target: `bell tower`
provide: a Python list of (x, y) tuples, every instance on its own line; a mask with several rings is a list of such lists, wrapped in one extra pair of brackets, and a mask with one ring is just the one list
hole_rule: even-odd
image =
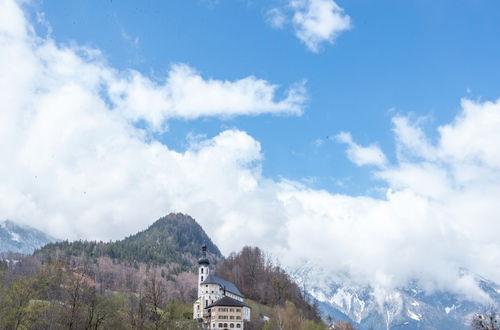
[(209, 265), (210, 265), (209, 261), (207, 257), (207, 246), (204, 244), (201, 248), (202, 254), (201, 258), (198, 261), (199, 266), (198, 279), (198, 297), (201, 297), (202, 293), (202, 288), (201, 284), (209, 275)]

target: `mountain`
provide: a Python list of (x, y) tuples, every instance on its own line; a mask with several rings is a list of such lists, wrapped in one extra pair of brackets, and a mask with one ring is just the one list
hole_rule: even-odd
[(200, 248), (203, 243), (207, 245), (210, 257), (215, 263), (222, 258), (221, 252), (204, 231), (200, 225), (190, 216), (179, 213), (172, 213), (157, 220), (145, 230), (122, 240), (112, 242), (80, 241), (70, 242), (66, 241), (48, 244), (36, 253), (48, 257), (60, 254), (71, 256), (85, 256), (93, 258), (106, 257), (122, 262), (141, 263), (156, 265), (167, 264), (177, 264), (180, 271), (188, 271), (193, 268), (200, 253)]
[(31, 254), (35, 250), (51, 242), (57, 241), (58, 240), (34, 228), (24, 225), (18, 224), (9, 220), (6, 220), (0, 223), (0, 252), (12, 252), (26, 254)]
[(332, 283), (328, 291), (315, 288), (309, 291), (317, 302), (319, 308), (326, 319), (345, 320), (349, 321), (360, 329), (402, 329), (409, 330), (418, 329), (463, 330), (468, 329), (471, 316), (478, 312), (482, 312), (492, 306), (500, 307), (500, 286), (476, 275), (476, 280), (483, 292), (491, 298), (492, 304), (484, 305), (476, 302), (467, 300), (460, 296), (449, 292), (436, 292), (428, 295), (416, 285), (411, 285), (405, 288), (396, 289), (382, 297), (382, 303), (377, 303), (373, 289), (367, 287), (357, 288), (344, 286)]

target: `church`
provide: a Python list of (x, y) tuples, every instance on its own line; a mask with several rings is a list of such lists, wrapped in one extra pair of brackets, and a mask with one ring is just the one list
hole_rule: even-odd
[(207, 248), (205, 244), (202, 247), (202, 256), (198, 261), (199, 266), (198, 273), (198, 297), (193, 306), (193, 319), (200, 321), (203, 329), (217, 330), (244, 329), (244, 322), (250, 321), (250, 308), (244, 301), (244, 296), (234, 284), (210, 273), (210, 263), (207, 257)]

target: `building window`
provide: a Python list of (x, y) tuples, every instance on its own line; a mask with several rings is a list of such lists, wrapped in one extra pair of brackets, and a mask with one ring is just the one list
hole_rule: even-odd
[(236, 328), (241, 328), (241, 326), (238, 322), (238, 324), (236, 324)]
[(227, 326), (227, 323), (224, 323), (224, 327), (227, 328), (228, 324)]
[(201, 276), (201, 281), (203, 281), (203, 276)]
[(221, 323), (219, 323), (219, 327), (222, 328), (223, 326), (223, 324)]
[(230, 325), (230, 328), (234, 328), (234, 324), (232, 322)]

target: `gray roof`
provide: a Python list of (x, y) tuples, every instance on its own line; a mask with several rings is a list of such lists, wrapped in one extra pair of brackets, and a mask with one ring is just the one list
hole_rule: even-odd
[(222, 287), (227, 291), (237, 295), (241, 297), (245, 297), (244, 296), (238, 289), (234, 284), (228, 281), (224, 280), (217, 276), (213, 275), (210, 274), (202, 283), (203, 284), (218, 284)]
[(221, 306), (240, 307), (248, 307), (248, 305), (243, 302), (227, 296), (224, 296), (224, 297), (218, 300), (212, 304), (206, 307), (205, 309), (210, 308), (216, 306)]

